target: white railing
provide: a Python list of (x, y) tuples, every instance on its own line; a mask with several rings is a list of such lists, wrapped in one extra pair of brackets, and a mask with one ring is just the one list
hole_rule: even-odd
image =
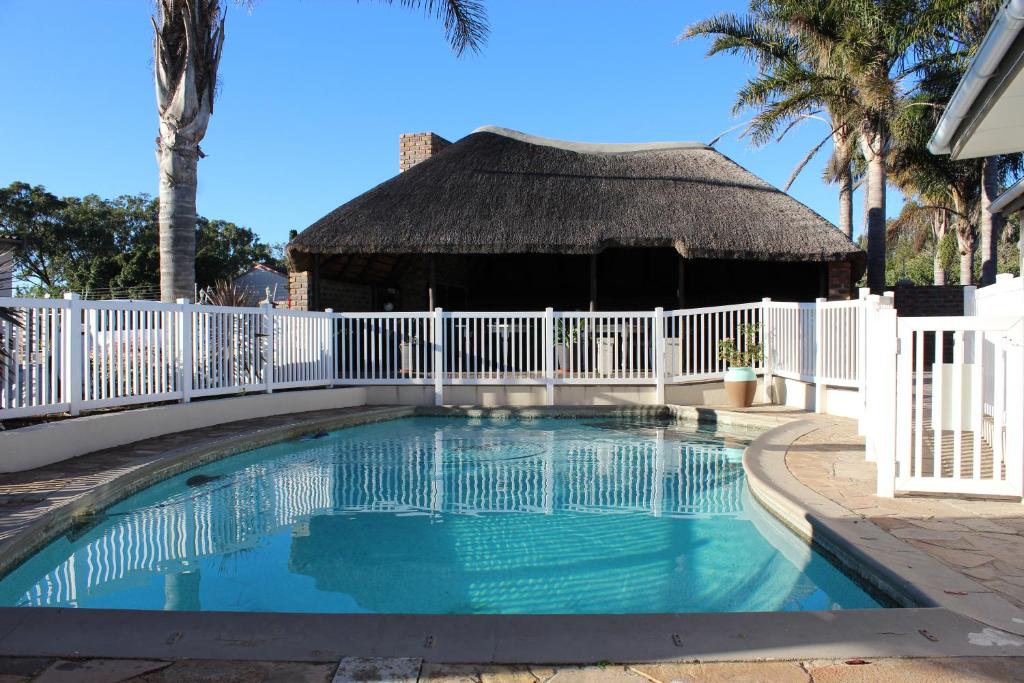
[(771, 370), (773, 375), (826, 385), (856, 387), (860, 385), (863, 348), (861, 342), (864, 305), (863, 300), (838, 301), (830, 302), (820, 299), (813, 303), (763, 302), (763, 313), (767, 354), (771, 360)]
[(838, 386), (859, 386), (861, 366), (859, 339), (863, 302), (757, 303), (669, 311), (611, 312), (453, 312), (367, 313), (299, 312), (268, 307), (246, 308), (140, 301), (83, 301), (72, 295), (62, 300), (0, 299), (0, 305), (16, 310), (21, 325), (4, 324), (0, 331), (11, 360), (0, 364), (0, 419), (174, 400), (284, 389), (346, 385), (413, 384), (433, 386), (437, 402), (442, 403), (444, 385), (545, 385), (551, 402), (555, 385), (620, 384), (656, 386), (659, 403), (664, 401), (664, 385), (718, 378), (728, 367), (717, 355), (721, 340), (742, 337), (743, 326), (753, 323), (766, 343), (766, 358), (755, 369), (806, 381), (822, 378)]
[(1020, 278), (1001, 276), (996, 284), (979, 290), (965, 290), (966, 317), (896, 318), (894, 309), (868, 304), (864, 311), (871, 348), (864, 389), (867, 455), (878, 462), (878, 495), (891, 496), (901, 493), (930, 493), (1024, 497), (1024, 289)]
[[(678, 310), (665, 313), (665, 351), (667, 375), (675, 381), (684, 378), (703, 379), (719, 377), (727, 370), (727, 364), (718, 358), (718, 343), (726, 338), (741, 339), (741, 327), (748, 324), (761, 325), (764, 321), (765, 303), (747, 304)], [(767, 329), (762, 331), (767, 337)]]

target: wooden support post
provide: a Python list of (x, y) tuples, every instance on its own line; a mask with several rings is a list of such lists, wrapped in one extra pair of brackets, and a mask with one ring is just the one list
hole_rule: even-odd
[(678, 255), (677, 282), (677, 291), (678, 307), (681, 309), (685, 308), (685, 259), (682, 255)]
[(589, 261), (589, 311), (593, 312), (597, 310), (597, 290), (598, 286), (597, 279), (597, 254), (591, 254)]
[(309, 310), (315, 311), (320, 310), (321, 305), (320, 286), (320, 267), (321, 257), (318, 253), (313, 260), (313, 268), (311, 276), (309, 296), (310, 306)]
[(428, 258), (428, 310), (433, 311), (437, 306), (437, 289), (436, 266), (435, 256), (431, 255)]

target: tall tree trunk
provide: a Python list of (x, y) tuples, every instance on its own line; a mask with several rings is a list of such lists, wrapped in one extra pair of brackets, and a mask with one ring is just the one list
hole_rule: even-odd
[(840, 204), (839, 225), (840, 229), (848, 238), (852, 238), (853, 204), (853, 179), (848, 162), (845, 171), (841, 172), (839, 179), (839, 200)]
[(853, 203), (853, 181), (850, 161), (847, 154), (848, 146), (847, 126), (843, 125), (836, 129), (833, 134), (834, 154), (838, 165), (837, 174), (837, 180), (839, 187), (839, 228), (848, 238), (852, 238)]
[(886, 226), (886, 193), (887, 171), (885, 156), (886, 136), (874, 125), (866, 122), (861, 138), (862, 149), (868, 164), (867, 173), (866, 211), (867, 239), (867, 283), (872, 293), (880, 294), (885, 288)]
[(997, 157), (990, 156), (982, 159), (982, 179), (980, 211), (981, 271), (980, 285), (985, 286), (995, 283), (997, 268), (997, 247), (999, 239), (999, 231), (1002, 226), (1002, 219), (1000, 215), (991, 213), (989, 209), (999, 192), (999, 182), (998, 161)]
[(933, 285), (946, 285), (946, 273), (942, 259), (941, 248), (942, 243), (945, 237), (948, 226), (948, 217), (946, 211), (940, 209), (933, 212), (933, 237), (935, 245), (935, 252), (933, 260)]
[(973, 265), (975, 249), (975, 228), (965, 214), (966, 203), (955, 199), (954, 204), (958, 213), (955, 225), (960, 257), (960, 285), (974, 285)]
[(974, 284), (973, 266), (975, 249), (973, 239), (963, 239), (958, 237), (960, 244), (960, 285), (970, 285)]
[(217, 73), (224, 40), (224, 20), (217, 0), (158, 0), (158, 19), (154, 18), (154, 70), (160, 129), (156, 153), (159, 170), (159, 236), (161, 299), (165, 302), (194, 297), (197, 163), (202, 154), (199, 145), (205, 134), (212, 112)]
[[(159, 244), (161, 301), (172, 302), (179, 298), (195, 299), (195, 253), (197, 216), (196, 205), (198, 148), (196, 143), (184, 144), (181, 137), (162, 134), (157, 152), (160, 177), (159, 190)], [(177, 144), (167, 143), (176, 138)]]

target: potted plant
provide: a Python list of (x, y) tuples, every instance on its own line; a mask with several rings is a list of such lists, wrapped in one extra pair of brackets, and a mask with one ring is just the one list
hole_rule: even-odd
[(756, 387), (757, 379), (752, 366), (763, 359), (763, 345), (758, 339), (760, 324), (749, 323), (740, 326), (740, 343), (731, 337), (718, 341), (718, 359), (726, 361), (729, 367), (724, 379), (727, 399), (730, 407), (748, 407), (752, 404)]

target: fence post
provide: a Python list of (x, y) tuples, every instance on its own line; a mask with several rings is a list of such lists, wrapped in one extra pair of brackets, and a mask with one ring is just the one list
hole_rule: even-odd
[(444, 375), (444, 344), (443, 309), (439, 307), (434, 309), (433, 322), (433, 367), (434, 389), (434, 402), (435, 406), (442, 406), (444, 403), (443, 393)]
[(546, 405), (554, 405), (554, 322), (553, 309), (550, 307), (546, 307), (544, 315), (544, 344), (543, 348), (544, 360), (544, 373), (546, 389)]
[(182, 402), (186, 403), (190, 402), (193, 383), (193, 320), (189, 299), (185, 298), (179, 298), (175, 301), (178, 305), (178, 337), (177, 341), (180, 354), (180, 366), (178, 376), (179, 384), (182, 394)]
[(877, 465), (877, 484), (876, 495), (884, 497), (894, 497), (896, 473), (897, 374), (898, 335), (896, 310), (892, 308), (879, 308), (874, 317), (877, 324), (872, 331), (872, 346), (878, 350), (873, 355), (871, 385), (872, 390), (868, 409), (872, 412), (869, 421), (868, 434)]
[(821, 304), (828, 300), (819, 296), (815, 301), (814, 311), (815, 339), (814, 345), (815, 355), (815, 413), (826, 413), (826, 386), (823, 381), (824, 373), (824, 338), (823, 309)]
[(82, 330), (82, 306), (79, 294), (75, 293), (66, 293), (63, 298), (68, 301), (68, 305), (64, 312), (63, 336), (64, 340), (62, 376), (63, 391), (67, 397), (69, 405), (69, 414), (74, 417), (79, 415), (82, 396), (83, 349)]
[(656, 376), (656, 405), (663, 405), (665, 401), (665, 341), (664, 318), (664, 311), (662, 307), (656, 307), (654, 310), (654, 321), (655, 349), (654, 368)]
[(859, 405), (858, 428), (858, 435), (865, 436), (867, 401), (867, 362), (868, 312), (870, 288), (859, 288), (858, 292), (857, 325), (856, 355), (857, 380)]
[(274, 363), (275, 351), (275, 340), (274, 309), (272, 303), (269, 301), (263, 305), (266, 334), (267, 343), (266, 350), (266, 357), (264, 361), (264, 380), (266, 393), (273, 393), (275, 361)]
[(773, 397), (774, 393), (772, 369), (774, 360), (771, 354), (772, 345), (770, 342), (774, 336), (774, 329), (769, 326), (769, 312), (771, 301), (771, 297), (763, 297), (761, 303), (761, 336), (764, 352), (762, 361), (764, 370), (762, 382), (765, 401), (770, 404), (774, 403)]
[(335, 338), (336, 326), (336, 322), (333, 316), (334, 311), (333, 308), (325, 308), (324, 311), (326, 315), (326, 330), (324, 342), (326, 349), (330, 372), (330, 380), (328, 386), (333, 388), (336, 384), (337, 377), (336, 342)]

